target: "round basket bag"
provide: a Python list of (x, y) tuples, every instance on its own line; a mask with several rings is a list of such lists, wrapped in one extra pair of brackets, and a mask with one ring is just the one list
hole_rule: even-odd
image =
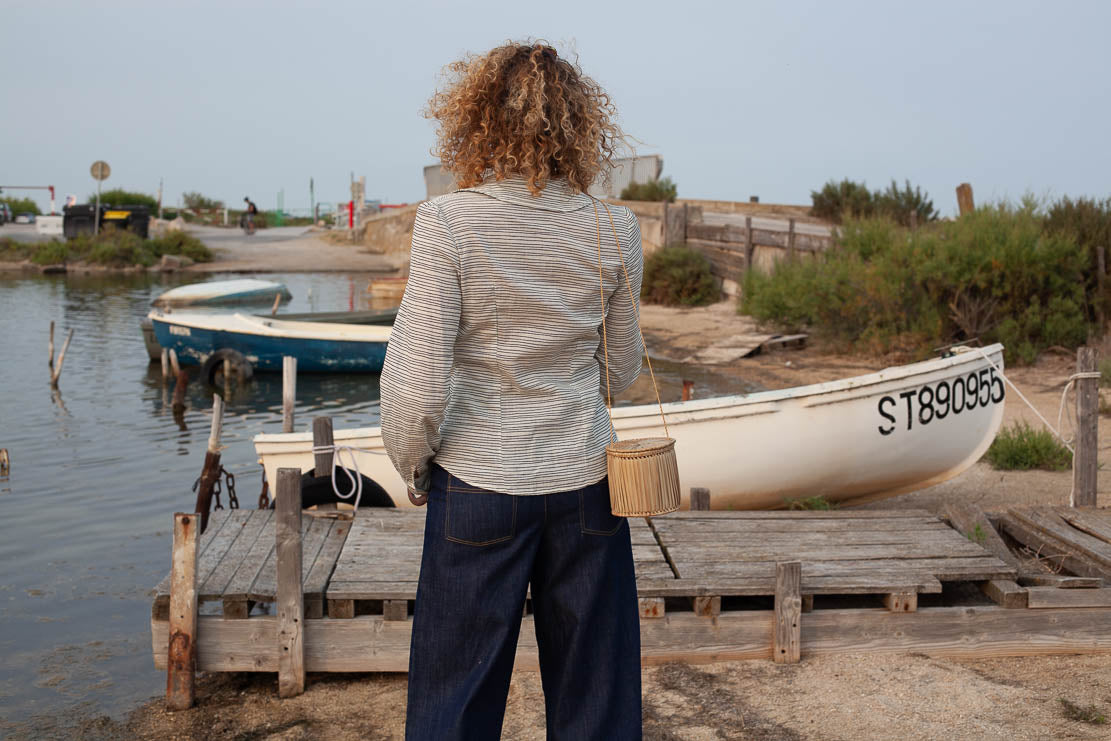
[[(612, 512), (615, 516), (628, 517), (658, 516), (675, 511), (680, 507), (680, 486), (674, 440), (670, 436), (642, 331), (641, 338), (663, 424), (665, 436), (612, 441), (606, 448), (608, 479)], [(609, 381), (608, 344), (605, 320), (605, 304), (602, 274), (601, 228), (597, 199), (594, 204), (598, 234), (599, 287), (602, 304), (602, 332), (606, 375), (607, 409), (612, 406)], [(632, 304), (636, 305), (612, 215), (607, 205), (603, 203), (609, 217), (615, 242)], [(611, 436), (617, 437), (610, 414)]]
[(674, 439), (669, 438), (641, 438), (615, 442), (606, 447), (607, 469), (612, 511), (614, 515), (627, 517), (663, 515), (677, 510), (680, 505), (680, 490)]

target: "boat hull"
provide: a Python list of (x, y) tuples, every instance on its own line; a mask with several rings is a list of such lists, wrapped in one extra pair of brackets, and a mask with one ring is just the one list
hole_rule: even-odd
[[(282, 371), (283, 356), (297, 357), (299, 372), (377, 373), (381, 371), (387, 346), (387, 339), (346, 339), (335, 336), (294, 336), (254, 332), (249, 328), (237, 331), (233, 328), (218, 328), (185, 323), (170, 315), (161, 317), (151, 316), (155, 337), (162, 347), (175, 350), (181, 365), (199, 365), (216, 350), (233, 349), (244, 355), (256, 371)], [(298, 321), (306, 333), (314, 328), (330, 326)]]
[(188, 285), (167, 291), (155, 299), (151, 304), (161, 307), (208, 306), (247, 304), (260, 304), (273, 302), (276, 297), (280, 297), (282, 301), (288, 301), (293, 297), (285, 284), (254, 279), (237, 279), (225, 281), (213, 281)]
[[(944, 358), (823, 384), (731, 397), (665, 404), (669, 433), (675, 440), (683, 493), (694, 487), (709, 488), (714, 509), (762, 509), (786, 507), (792, 500), (820, 496), (833, 503), (892, 496), (940, 483), (962, 473), (983, 455), (1001, 425), (1005, 395), (1001, 344)], [(405, 487), (386, 456), (378, 427), (334, 431), (336, 444), (359, 449), (353, 453), (360, 471), (380, 483), (398, 506), (409, 506)], [(313, 468), (312, 436), (308, 433), (258, 435), (254, 443), (269, 480), (274, 482), (278, 467)], [(615, 407), (614, 424), (620, 439), (663, 436), (664, 432), (656, 406)]]

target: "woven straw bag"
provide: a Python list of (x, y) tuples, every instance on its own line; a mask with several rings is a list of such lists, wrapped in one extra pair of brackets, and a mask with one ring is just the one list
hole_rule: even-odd
[[(665, 433), (664, 438), (642, 438), (611, 442), (606, 449), (608, 475), (612, 514), (624, 517), (663, 515), (677, 510), (680, 505), (680, 488), (674, 439), (670, 437), (658, 390), (642, 331), (640, 335), (660, 411)], [(613, 406), (610, 391), (604, 291), (602, 276), (602, 246), (600, 217), (598, 209), (599, 201), (594, 200), (598, 242), (599, 286), (602, 310), (602, 331), (606, 373), (607, 411)], [(610, 209), (603, 203), (608, 216), (632, 304), (636, 305), (623, 255)], [(610, 413), (611, 439), (617, 438)]]

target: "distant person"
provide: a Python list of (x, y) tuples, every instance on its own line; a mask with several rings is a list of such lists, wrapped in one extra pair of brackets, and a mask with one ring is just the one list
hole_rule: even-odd
[(620, 393), (637, 378), (642, 362), (637, 303), (642, 281), (642, 240), (636, 217), (626, 207), (598, 204), (586, 191), (610, 162), (621, 137), (609, 97), (595, 82), (545, 44), (512, 43), (450, 65), (455, 78), (431, 99), (429, 115), (439, 122), (439, 155), (462, 189), (421, 203), (413, 226), (410, 274), (380, 377), (382, 440), (414, 503), (428, 505), (410, 652), (406, 738), (410, 741), (499, 739), (526, 597), (530, 585), (549, 739), (641, 739), (640, 625), (629, 524), (611, 513), (605, 449), (613, 437), (604, 392)]
[(255, 217), (258, 213), (258, 209), (255, 203), (248, 198), (250, 197), (244, 197), (243, 201), (247, 204), (245, 210), (243, 217), (243, 222), (242, 226), (250, 233), (254, 231), (255, 223)]

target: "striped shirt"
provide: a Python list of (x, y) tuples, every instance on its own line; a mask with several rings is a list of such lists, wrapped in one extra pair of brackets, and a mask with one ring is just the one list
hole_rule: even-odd
[[(413, 231), (410, 275), (389, 344), (381, 377), (381, 430), (387, 453), (412, 492), (427, 492), (432, 461), (473, 486), (511, 494), (534, 495), (574, 490), (598, 481), (606, 475), (605, 448), (612, 434), (604, 397), (606, 385), (602, 335), (602, 299), (599, 288), (598, 239), (593, 200), (560, 180), (550, 181), (539, 196), (532, 196), (523, 179), (513, 178), (444, 195), (419, 205)], [(638, 220), (627, 208), (609, 206), (631, 284), (631, 298), (605, 207), (599, 206), (610, 391), (615, 395), (630, 386), (640, 372), (643, 357), (637, 320), (643, 261)]]

